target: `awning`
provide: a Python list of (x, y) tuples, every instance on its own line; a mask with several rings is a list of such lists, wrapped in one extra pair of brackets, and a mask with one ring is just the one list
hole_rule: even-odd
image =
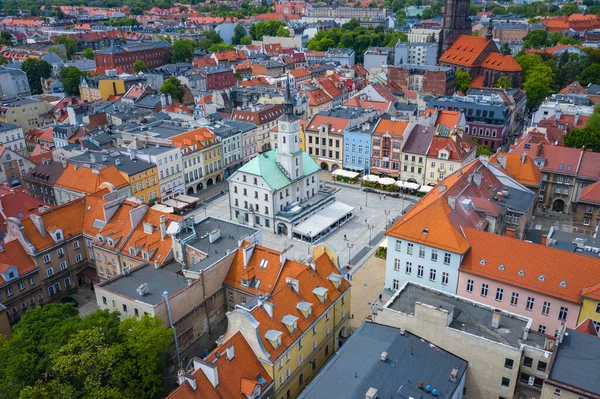
[(378, 183), (382, 185), (393, 185), (395, 182), (396, 181), (392, 178), (387, 177), (385, 178), (381, 178)]
[(177, 200), (182, 201), (190, 204), (194, 204), (198, 202), (199, 202), (200, 199), (198, 198), (182, 194), (178, 196), (174, 199)]
[(183, 209), (189, 206), (190, 204), (186, 202), (180, 201), (173, 199), (169, 199), (165, 201), (162, 204), (176, 209)]
[(387, 248), (388, 246), (388, 238), (386, 237), (379, 245), (380, 248)]
[(379, 177), (374, 175), (367, 175), (362, 178), (365, 181), (373, 183), (377, 183), (379, 181)]
[(336, 169), (331, 175), (345, 177), (350, 179), (354, 179), (358, 177), (359, 175), (359, 173), (358, 172), (354, 172), (341, 169)]
[(174, 209), (172, 207), (166, 206), (162, 204), (154, 204), (151, 209), (164, 213), (174, 213)]
[(306, 237), (313, 238), (329, 228), (329, 227), (345, 217), (353, 211), (354, 207), (339, 202), (335, 202), (328, 206), (306, 220), (302, 222), (293, 228), (293, 234), (299, 234)]
[(417, 190), (420, 186), (419, 184), (407, 182), (404, 184), (404, 188), (411, 189)]
[(395, 185), (401, 188), (403, 188), (405, 183), (404, 181), (399, 180), (395, 182)]
[(423, 193), (427, 193), (433, 189), (433, 187), (429, 186), (421, 186), (418, 191)]

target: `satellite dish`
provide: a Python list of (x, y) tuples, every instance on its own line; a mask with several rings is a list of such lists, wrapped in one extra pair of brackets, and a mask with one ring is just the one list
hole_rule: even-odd
[(174, 235), (180, 232), (181, 228), (179, 223), (177, 222), (171, 222), (167, 228), (166, 233), (169, 235)]

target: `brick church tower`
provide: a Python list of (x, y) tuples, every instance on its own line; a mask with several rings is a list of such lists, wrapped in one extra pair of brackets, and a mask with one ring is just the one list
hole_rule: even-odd
[(445, 12), (442, 29), (439, 40), (439, 56), (449, 49), (459, 35), (471, 35), (472, 29), (470, 20), (468, 19), (470, 10), (470, 0), (446, 0), (445, 7)]

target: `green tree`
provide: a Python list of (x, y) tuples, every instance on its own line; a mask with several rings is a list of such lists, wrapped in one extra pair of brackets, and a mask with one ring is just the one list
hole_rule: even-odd
[(240, 40), (239, 44), (242, 45), (250, 45), (252, 42), (252, 38), (250, 36), (246, 36), (241, 39)]
[(52, 66), (47, 62), (40, 59), (36, 59), (30, 58), (23, 62), (21, 70), (27, 74), (28, 79), (32, 94), (42, 94), (42, 89), (41, 80), (42, 78), (46, 79), (50, 77), (52, 73)]
[(0, 55), (0, 65), (3, 65), (8, 63), (8, 61), (4, 56)]
[(72, 55), (77, 51), (77, 44), (75, 40), (65, 37), (59, 37), (55, 39), (55, 43), (58, 44), (63, 44), (65, 48), (67, 59), (71, 60), (72, 59)]
[(245, 27), (241, 24), (239, 24), (235, 26), (234, 31), (234, 35), (232, 38), (232, 45), (236, 45), (240, 44), (240, 40), (245, 37), (247, 33)]
[(512, 84), (509, 78), (505, 75), (502, 75), (498, 80), (495, 86), (497, 88), (508, 89), (512, 88)]
[(560, 10), (560, 15), (570, 16), (570, 15), (578, 13), (579, 11), (577, 4), (574, 2), (570, 2), (572, 3), (567, 3), (562, 6)]
[(277, 31), (275, 35), (275, 36), (282, 37), (289, 37), (290, 35), (290, 33), (288, 29), (284, 26), (280, 26)]
[(534, 30), (526, 35), (523, 39), (523, 44), (524, 48), (534, 48), (538, 49), (553, 45), (550, 41), (548, 36), (548, 32), (541, 30)]
[(81, 56), (87, 59), (92, 60), (94, 59), (94, 51), (90, 48), (86, 48), (81, 52)]
[(175, 77), (172, 76), (166, 79), (160, 89), (160, 92), (166, 95), (170, 95), (174, 98), (180, 101), (182, 100), (185, 93), (185, 91), (181, 85), (180, 81)]
[(134, 73), (144, 72), (144, 73), (148, 71), (148, 69), (144, 61), (140, 60), (136, 60), (133, 64), (133, 69)]
[(236, 48), (231, 45), (224, 43), (217, 43), (219, 44), (214, 44), (210, 47), (209, 47), (208, 51), (213, 52), (220, 52), (229, 51), (236, 50), (234, 49)]
[(192, 40), (182, 39), (177, 39), (173, 44), (173, 51), (171, 61), (175, 63), (182, 62), (191, 62), (194, 55), (194, 50), (199, 46), (196, 42)]
[(9, 32), (5, 30), (2, 30), (0, 33), (0, 45), (9, 46), (13, 45), (12, 44), (12, 34)]
[(523, 87), (526, 92), (527, 102), (528, 108), (533, 109), (537, 107), (546, 97), (550, 95), (552, 91), (551, 89), (553, 82), (553, 73), (551, 68), (544, 64), (536, 66), (527, 73)]
[(478, 141), (477, 140), (477, 145), (476, 156), (478, 157), (481, 155), (487, 156), (491, 156), (493, 154), (488, 148), (486, 145)]
[(46, 50), (47, 51), (50, 53), (54, 53), (63, 59), (67, 59), (66, 53), (65, 52), (60, 46), (56, 45), (51, 45), (53, 46), (49, 46)]
[(87, 73), (78, 69), (78, 68), (74, 66), (70, 66), (62, 69), (60, 75), (66, 95), (77, 96), (80, 94), (79, 89), (80, 82), (82, 77), (87, 76)]
[(584, 69), (578, 79), (582, 85), (586, 86), (591, 83), (594, 84), (600, 84), (600, 64), (595, 64), (590, 65)]
[(36, 399), (57, 398), (72, 399), (88, 398), (133, 399), (155, 397), (161, 390), (161, 377), (163, 365), (160, 357), (167, 351), (172, 338), (172, 330), (165, 330), (159, 318), (146, 315), (139, 319), (133, 317), (120, 321), (118, 312), (98, 311), (82, 318), (72, 305), (50, 304), (29, 310), (15, 326), (11, 340), (0, 339), (0, 398)]
[(563, 36), (558, 42), (558, 44), (563, 45), (572, 45), (577, 46), (582, 44), (582, 42), (574, 38), (566, 36)]
[(456, 69), (456, 89), (464, 94), (466, 94), (471, 87), (472, 81), (470, 76), (469, 73), (460, 69)]

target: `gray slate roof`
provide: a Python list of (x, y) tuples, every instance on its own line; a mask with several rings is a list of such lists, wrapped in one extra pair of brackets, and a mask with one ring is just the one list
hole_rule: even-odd
[(550, 374), (549, 379), (555, 381), (560, 382), (596, 395), (600, 395), (600, 338), (596, 337), (569, 329), (562, 342), (559, 346), (557, 350)]
[[(468, 362), (435, 346), (417, 336), (407, 333), (403, 336), (399, 333), (399, 329), (373, 323), (364, 322), (301, 394), (298, 399), (329, 399), (333, 398), (356, 399), (363, 399), (370, 388), (377, 389), (377, 398), (410, 398), (433, 397), (417, 387), (418, 382), (422, 381), (438, 391), (438, 398), (452, 398), (454, 393), (459, 387), (459, 382), (466, 371)], [(449, 377), (452, 369), (458, 369), (457, 383), (450, 381)], [(385, 362), (381, 360), (381, 352), (387, 352), (387, 358)]]

